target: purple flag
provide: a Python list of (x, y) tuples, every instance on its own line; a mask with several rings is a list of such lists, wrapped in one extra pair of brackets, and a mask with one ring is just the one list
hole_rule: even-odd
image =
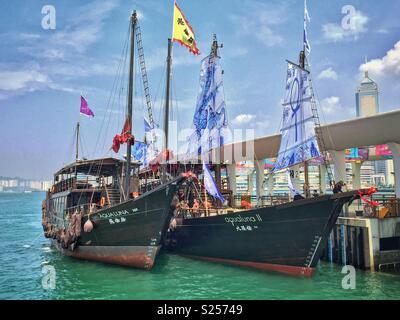
[(92, 111), (89, 107), (87, 101), (83, 98), (85, 97), (81, 96), (81, 100), (80, 113), (85, 115), (94, 117), (94, 113)]

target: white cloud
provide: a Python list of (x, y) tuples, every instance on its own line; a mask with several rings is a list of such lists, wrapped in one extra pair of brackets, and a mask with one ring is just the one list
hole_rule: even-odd
[(322, 109), (325, 114), (330, 115), (339, 112), (342, 108), (340, 101), (340, 98), (336, 96), (333, 96), (323, 99), (321, 102)]
[(336, 80), (338, 76), (337, 77), (337, 73), (330, 67), (322, 71), (321, 72), (318, 76), (318, 79), (331, 79)]
[[(145, 57), (146, 67), (147, 71), (151, 71), (158, 68), (165, 67), (166, 65), (166, 59), (167, 53), (165, 48), (160, 47), (150, 51), (150, 53)], [(173, 62), (174, 68), (180, 66), (199, 65), (200, 63), (201, 57), (191, 55), (186, 52), (187, 48), (182, 48), (182, 50), (176, 50), (174, 53)]]
[(369, 18), (360, 11), (355, 11), (354, 15), (349, 18), (351, 25), (347, 26), (347, 25), (344, 26), (340, 24), (330, 23), (324, 24), (322, 27), (323, 35), (326, 40), (335, 42), (347, 40), (358, 40), (359, 35), (367, 31), (366, 25), (369, 19)]
[(0, 100), (3, 100), (29, 92), (34, 92), (40, 90), (44, 90), (49, 89), (73, 93), (79, 93), (79, 90), (60, 84), (53, 82), (45, 70), (37, 64), (33, 64), (29, 65), (25, 65), (16, 67), (9, 67), (2, 65), (0, 67)]
[[(118, 4), (119, 0), (106, 0), (101, 2), (93, 1), (75, 10), (62, 26), (57, 28), (55, 32), (43, 34), (27, 33), (21, 33), (14, 35), (24, 44), (16, 49), (22, 53), (33, 58), (36, 62), (32, 64), (23, 63), (0, 65), (0, 88), (2, 97), (13, 97), (28, 92), (49, 89), (68, 92), (76, 92), (77, 90), (64, 84), (69, 80), (84, 77), (103, 75), (115, 75), (115, 61), (99, 62), (85, 54), (88, 48), (101, 38), (105, 22), (111, 12)], [(30, 61), (26, 57), (24, 61)]]
[(400, 41), (398, 41), (393, 48), (388, 51), (385, 56), (379, 59), (375, 59), (371, 60), (364, 64), (360, 65), (360, 71), (364, 71), (368, 70), (369, 73), (374, 77), (382, 78), (383, 76), (388, 77), (396, 77), (400, 76)]
[(21, 90), (26, 91), (34, 91), (38, 89), (43, 87), (47, 87), (50, 82), (50, 80), (47, 75), (43, 73), (36, 67), (32, 67), (30, 68), (26, 68), (19, 70), (2, 70), (0, 73), (0, 90), (7, 91), (17, 91)]
[(246, 48), (242, 46), (236, 46), (232, 48), (225, 53), (225, 56), (229, 56), (233, 58), (236, 57), (241, 57), (247, 55), (249, 50)]
[(324, 123), (329, 123), (343, 120), (347, 119), (354, 118), (355, 114), (355, 107), (349, 107), (343, 106), (340, 98), (336, 96), (331, 96), (327, 97), (320, 101), (319, 108), (321, 119)]
[(147, 20), (146, 15), (144, 15), (144, 13), (140, 10), (136, 10), (137, 14), (137, 16), (138, 20), (143, 21)]
[(256, 118), (256, 116), (251, 114), (241, 114), (237, 116), (231, 121), (232, 124), (237, 125), (241, 125), (246, 124), (252, 121)]
[(238, 16), (231, 16), (231, 20), (235, 22), (235, 25), (240, 25), (239, 34), (243, 36), (253, 36), (260, 42), (266, 46), (270, 47), (281, 44), (283, 41), (283, 37), (277, 32), (276, 27), (284, 23), (287, 18), (287, 10), (282, 6), (274, 6), (272, 7), (262, 2), (252, 2), (245, 6), (245, 14)]
[(39, 34), (29, 33), (20, 33), (19, 36), (20, 39), (23, 40), (35, 40), (40, 39), (41, 36)]
[(85, 5), (78, 10), (68, 27), (63, 30), (58, 30), (51, 38), (49, 42), (59, 50), (63, 49), (65, 50), (72, 49), (80, 53), (85, 51), (90, 46), (96, 42), (102, 35), (102, 31), (106, 19), (111, 11), (118, 5), (118, 1), (110, 0), (99, 2), (95, 1)]
[[(28, 33), (23, 33), (19, 34), (19, 38), (25, 41), (25, 46), (19, 48), (19, 50), (35, 57), (56, 59), (64, 59), (64, 57), (70, 57), (73, 62), (77, 55), (85, 52), (89, 47), (100, 39), (102, 35), (102, 31), (106, 20), (113, 9), (118, 5), (118, 1), (114, 0), (106, 0), (100, 2), (94, 1), (82, 6), (73, 13), (62, 27), (57, 26), (56, 30), (48, 36), (42, 36), (38, 34)], [(40, 42), (36, 41), (40, 38), (44, 41)]]

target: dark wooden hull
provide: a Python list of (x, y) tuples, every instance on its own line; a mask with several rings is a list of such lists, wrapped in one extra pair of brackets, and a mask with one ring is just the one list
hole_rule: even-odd
[[(169, 222), (173, 212), (171, 205), (172, 198), (176, 194), (179, 183), (182, 177), (175, 180), (146, 193), (139, 197), (111, 207), (100, 210), (90, 216), (92, 222), (94, 227), (91, 232), (85, 232), (83, 227), (77, 245), (73, 248), (63, 248), (58, 242), (57, 245), (62, 251), (66, 255), (77, 258), (138, 268), (149, 270), (153, 267)], [(82, 227), (88, 219), (86, 215), (82, 220)]]
[(327, 239), (345, 203), (354, 199), (355, 193), (349, 192), (338, 195), (328, 195), (310, 199), (301, 200), (277, 206), (260, 208), (208, 217), (178, 219), (176, 228), (168, 234), (166, 243), (169, 251), (177, 254), (209, 261), (250, 267), (262, 270), (271, 270), (293, 275), (311, 276), (322, 254)]

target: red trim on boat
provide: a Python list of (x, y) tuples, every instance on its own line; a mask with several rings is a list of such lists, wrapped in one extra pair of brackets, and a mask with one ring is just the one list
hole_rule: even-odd
[(206, 261), (226, 264), (230, 264), (238, 266), (250, 267), (253, 268), (266, 271), (274, 271), (294, 276), (300, 276), (311, 277), (315, 270), (314, 268), (306, 267), (294, 266), (275, 264), (266, 263), (258, 262), (244, 261), (228, 259), (199, 256), (183, 255), (190, 258), (198, 259)]
[(73, 251), (62, 249), (62, 251), (65, 255), (80, 259), (96, 261), (106, 263), (119, 265), (149, 270), (153, 267), (157, 254), (161, 246), (84, 246), (80, 246)]

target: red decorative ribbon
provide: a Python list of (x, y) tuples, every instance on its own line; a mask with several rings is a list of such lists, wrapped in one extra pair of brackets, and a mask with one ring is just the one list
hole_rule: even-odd
[(245, 209), (251, 209), (251, 203), (248, 201), (243, 199), (242, 201), (241, 199), (241, 207)]
[(379, 206), (379, 202), (369, 200), (364, 196), (371, 196), (372, 194), (377, 192), (377, 190), (376, 188), (372, 186), (365, 192), (358, 190), (357, 192), (361, 199), (363, 201), (375, 207)]
[(189, 172), (182, 173), (182, 176), (185, 178), (195, 177), (194, 173), (191, 171), (187, 171)]
[(196, 175), (191, 171), (187, 171), (187, 172), (181, 174), (183, 178), (187, 179), (191, 178), (196, 182), (198, 182), (198, 179)]

